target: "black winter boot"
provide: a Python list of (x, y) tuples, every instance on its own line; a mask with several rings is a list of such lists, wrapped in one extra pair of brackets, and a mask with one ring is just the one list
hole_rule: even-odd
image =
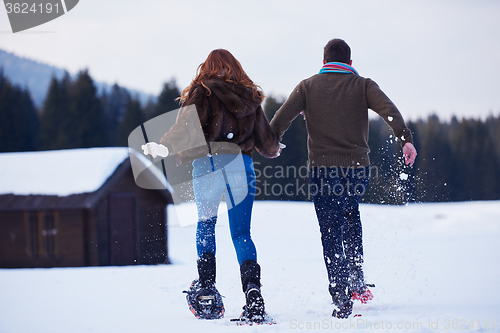
[(259, 264), (252, 260), (248, 260), (243, 262), (240, 268), (242, 284), (242, 287), (245, 294), (246, 302), (242, 316), (247, 320), (258, 323), (264, 321), (265, 317), (265, 311), (264, 300), (261, 293), (260, 286), (260, 276), (261, 270)]
[(363, 271), (361, 266), (359, 266), (350, 269), (350, 273), (348, 281), (348, 285), (349, 291), (352, 294), (357, 293), (361, 295), (365, 292), (366, 292), (367, 288), (364, 278), (364, 276)]
[(201, 258), (197, 260), (197, 265), (199, 277), (199, 281), (202, 288), (212, 287), (215, 283), (216, 277), (216, 262), (214, 253), (208, 252), (203, 254)]
[(189, 308), (196, 318), (203, 319), (218, 319), (223, 317), (224, 313), (224, 307), (222, 297), (215, 286), (215, 278), (216, 274), (215, 257), (213, 253), (204, 253), (202, 258), (198, 259), (197, 264), (199, 276), (199, 280), (194, 280), (190, 286), (189, 290), (185, 291)]
[(353, 304), (350, 293), (344, 293), (338, 292), (332, 294), (332, 300), (335, 307), (332, 313), (332, 316), (341, 319), (346, 319), (352, 314)]

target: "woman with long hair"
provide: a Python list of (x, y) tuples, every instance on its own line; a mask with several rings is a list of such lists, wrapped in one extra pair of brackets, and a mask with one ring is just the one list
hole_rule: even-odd
[[(282, 147), (272, 130), (261, 106), (264, 96), (262, 89), (249, 78), (238, 61), (228, 50), (216, 49), (211, 52), (205, 61), (198, 67), (196, 76), (188, 87), (183, 90), (179, 98), (182, 106), (179, 112), (176, 123), (162, 138), (159, 145), (155, 143), (149, 143), (143, 146), (145, 154), (165, 156), (169, 154), (177, 154), (178, 163), (193, 162), (193, 186), (198, 215), (196, 237), (198, 280), (193, 281), (187, 297), (191, 310), (198, 318), (213, 319), (221, 318), (224, 312), (221, 298), (215, 286), (216, 271), (215, 248), (215, 229), (218, 209), (223, 194), (227, 202), (230, 232), (240, 267), (242, 288), (246, 298), (243, 315), (243, 319), (255, 322), (263, 321), (265, 317), (264, 301), (260, 288), (260, 272), (255, 245), (250, 235), (251, 215), (256, 189), (255, 173), (251, 156), (255, 149), (266, 158), (278, 157)], [(186, 142), (197, 136), (191, 133), (199, 120), (205, 145), (187, 149)], [(196, 106), (196, 111), (189, 114), (189, 106)]]

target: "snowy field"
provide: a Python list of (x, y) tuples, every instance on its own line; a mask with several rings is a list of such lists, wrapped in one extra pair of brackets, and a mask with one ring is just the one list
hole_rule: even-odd
[[(277, 321), (277, 325), (237, 327), (228, 320), (238, 316), (244, 303), (235, 253), (230, 240), (226, 213), (221, 206), (221, 216), (217, 229), (217, 286), (224, 298), (226, 317), (217, 321), (198, 320), (189, 312), (183, 292), (196, 276), (194, 226), (180, 227), (179, 222), (171, 218), (169, 232), (169, 248), (172, 265), (123, 267), (0, 270), (0, 333), (58, 332), (62, 333), (91, 332), (181, 332), (185, 333), (256, 332), (335, 331), (442, 332), (500, 332), (500, 201), (394, 206), (362, 205), (361, 209), (364, 232), (365, 256), (365, 271), (367, 282), (377, 284), (372, 290), (375, 299), (368, 305), (355, 304), (354, 312), (363, 316), (344, 320), (331, 319), (332, 306), (327, 290), (327, 278), (322, 257), (319, 231), (312, 203), (292, 202), (256, 202), (254, 209), (252, 235), (257, 246), (259, 263), (262, 267), (263, 294), (267, 310)], [(180, 220), (196, 219), (193, 205), (183, 205), (175, 209)]]

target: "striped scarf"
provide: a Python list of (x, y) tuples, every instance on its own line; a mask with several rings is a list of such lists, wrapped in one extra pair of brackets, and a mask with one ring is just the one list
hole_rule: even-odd
[(319, 74), (332, 72), (339, 73), (345, 73), (359, 75), (357, 71), (354, 68), (347, 64), (338, 62), (331, 62), (324, 64), (324, 65), (319, 72)]

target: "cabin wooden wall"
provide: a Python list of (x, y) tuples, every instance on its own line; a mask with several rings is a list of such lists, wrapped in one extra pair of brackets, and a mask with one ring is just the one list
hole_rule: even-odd
[[(84, 210), (66, 210), (64, 211), (39, 211), (17, 212), (0, 212), (0, 267), (11, 268), (28, 267), (76, 267), (85, 265), (84, 240)], [(47, 223), (47, 215), (51, 216), (52, 223)]]
[[(82, 200), (94, 197), (89, 209), (65, 209), (13, 211), (5, 210), (0, 212), (0, 267), (59, 267), (155, 264), (169, 263), (168, 254), (166, 220), (166, 205), (168, 201), (159, 191), (141, 189), (135, 183), (130, 166), (126, 171), (114, 174), (112, 179), (94, 194), (82, 194)], [(110, 209), (113, 205), (119, 208), (113, 213)], [(51, 198), (52, 202), (58, 198)]]
[(126, 174), (113, 184), (103, 201), (98, 204), (94, 212), (96, 221), (96, 228), (97, 234), (91, 239), (92, 245), (97, 244), (98, 250), (97, 259), (98, 265), (113, 265), (113, 259), (112, 247), (110, 241), (112, 238), (109, 218), (111, 214), (110, 208), (111, 204), (111, 198), (114, 196), (130, 196), (136, 198), (135, 229), (134, 228), (135, 238), (133, 264), (151, 264), (168, 263), (167, 229), (166, 224), (167, 218), (165, 198), (157, 191), (138, 188), (134, 181), (131, 169)]

